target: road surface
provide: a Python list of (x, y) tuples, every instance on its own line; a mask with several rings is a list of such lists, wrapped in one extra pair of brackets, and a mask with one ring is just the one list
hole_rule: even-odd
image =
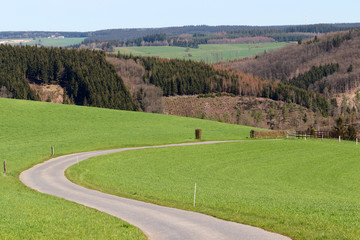
[(128, 148), (87, 152), (74, 154), (58, 157), (37, 165), (21, 173), (20, 180), (27, 186), (40, 192), (60, 197), (98, 210), (114, 216), (126, 221), (142, 230), (150, 240), (174, 240), (179, 239), (184, 240), (221, 239), (228, 240), (232, 239), (251, 240), (289, 240), (290, 238), (274, 233), (268, 232), (262, 229), (237, 223), (222, 220), (206, 215), (194, 212), (165, 207), (139, 201), (119, 197), (82, 187), (71, 182), (65, 177), (64, 173), (66, 169), (80, 161), (93, 157), (106, 154), (124, 151), (151, 148), (169, 147), (218, 143), (222, 141), (215, 141), (211, 142), (202, 142), (144, 147)]

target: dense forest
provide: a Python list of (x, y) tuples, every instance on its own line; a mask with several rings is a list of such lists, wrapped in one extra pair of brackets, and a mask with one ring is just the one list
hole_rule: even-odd
[(44, 84), (57, 84), (64, 88), (66, 96), (63, 100), (68, 99), (69, 103), (117, 109), (136, 110), (137, 106), (133, 102), (131, 97), (122, 80), (116, 73), (113, 66), (106, 61), (104, 53), (98, 51), (80, 50), (69, 50), (58, 48), (30, 47), (15, 47), (8, 45), (0, 45), (0, 87), (5, 87), (14, 98), (34, 100), (38, 100), (39, 96), (30, 88), (29, 83)]
[(164, 96), (187, 95), (217, 93), (227, 93), (235, 95), (244, 96), (264, 97), (275, 100), (279, 100), (291, 103), (295, 103), (315, 111), (319, 111), (324, 117), (333, 114), (336, 107), (336, 101), (331, 101), (320, 95), (315, 93), (298, 87), (283, 83), (271, 82), (250, 75), (211, 66), (204, 63), (185, 60), (170, 60), (147, 57), (137, 57), (118, 54), (116, 57), (120, 59), (131, 59), (135, 62), (142, 64), (145, 70), (143, 77), (144, 83), (152, 84), (161, 88)]
[[(301, 88), (308, 90), (307, 89), (316, 82), (320, 81), (321, 80), (325, 77), (329, 76), (333, 74), (339, 70), (339, 64), (337, 63), (335, 64), (327, 64), (318, 66), (314, 66), (308, 71), (288, 80), (283, 78), (282, 82), (291, 85)], [(320, 89), (320, 93), (323, 93), (324, 90), (326, 86), (327, 85), (323, 84)]]

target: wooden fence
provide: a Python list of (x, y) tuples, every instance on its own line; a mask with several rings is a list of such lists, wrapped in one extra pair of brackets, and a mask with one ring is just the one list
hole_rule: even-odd
[(251, 138), (275, 138), (279, 137), (294, 138), (338, 138), (339, 135), (336, 132), (332, 131), (298, 131), (290, 130), (286, 131), (286, 130), (269, 131), (255, 130), (251, 130), (250, 135)]
[(289, 131), (288, 133), (288, 137), (301, 138), (337, 138), (339, 137), (338, 133), (337, 133), (333, 131)]

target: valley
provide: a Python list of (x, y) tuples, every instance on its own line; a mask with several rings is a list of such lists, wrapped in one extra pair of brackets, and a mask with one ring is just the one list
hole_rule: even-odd
[[(145, 239), (150, 238), (142, 230), (122, 220), (90, 208), (32, 190), (21, 183), (19, 177), (21, 173), (39, 163), (66, 155), (99, 150), (119, 151), (123, 148), (140, 147), (135, 150), (93, 157), (75, 164), (66, 170), (66, 177), (76, 184), (105, 193), (156, 204), (201, 213), (225, 220), (257, 227), (295, 239), (358, 239), (360, 220), (357, 200), (360, 194), (358, 168), (360, 124), (360, 23), (338, 24), (283, 25), (275, 26), (195, 26), (152, 28), (114, 29), (80, 32), (32, 31), (0, 32), (0, 162), (6, 165), (6, 170), (0, 174), (0, 185), (2, 192), (0, 199), (0, 239)], [(252, 129), (263, 130), (332, 131), (337, 139), (287, 138), (256, 140), (249, 138)], [(144, 147), (183, 143), (191, 143), (197, 146), (173, 146), (166, 148), (140, 149)], [(207, 145), (206, 141), (222, 141), (239, 140), (239, 141)], [(195, 139), (195, 129), (201, 129), (202, 139)], [(41, 175), (50, 178), (46, 169)]]

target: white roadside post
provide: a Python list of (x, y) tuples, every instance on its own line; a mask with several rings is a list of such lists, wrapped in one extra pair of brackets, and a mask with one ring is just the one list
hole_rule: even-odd
[(341, 141), (341, 136), (339, 136), (339, 144)]
[(358, 138), (356, 138), (356, 145), (358, 145)]
[(196, 200), (196, 182), (195, 184), (194, 193), (194, 198), (193, 205), (195, 208)]

